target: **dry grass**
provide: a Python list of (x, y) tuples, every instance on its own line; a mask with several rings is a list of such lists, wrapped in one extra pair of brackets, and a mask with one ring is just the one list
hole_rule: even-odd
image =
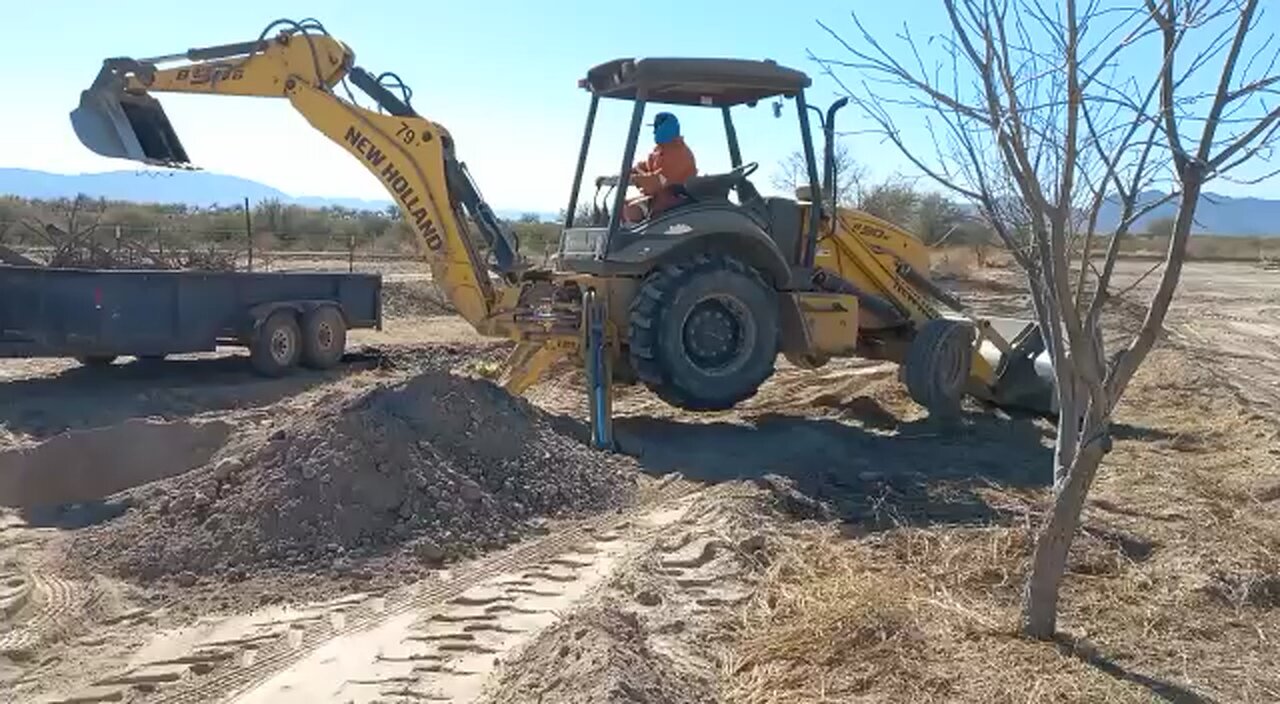
[(797, 702), (895, 701), (908, 702), (1147, 701), (1143, 694), (1051, 644), (1031, 643), (1015, 637), (1016, 598), (1030, 544), (1024, 529), (990, 527), (937, 531), (903, 528), (860, 543), (845, 542), (828, 531), (788, 540), (740, 625), (745, 638), (732, 665), (730, 700), (740, 702)]
[(1031, 550), (1031, 528), (1047, 497), (1041, 492), (990, 488), (983, 498), (1004, 517), (998, 524), (977, 527), (948, 525), (900, 526), (851, 541), (833, 528), (804, 528), (782, 542), (755, 598), (744, 611), (726, 677), (728, 700), (739, 702), (1114, 702), (1169, 701), (1280, 702), (1280, 554), (1280, 439), (1273, 421), (1251, 413), (1206, 371), (1167, 351), (1156, 353), (1131, 390), (1120, 415), (1115, 450), (1107, 460), (1073, 550), (1062, 596), (1059, 643), (1030, 642), (1016, 636), (1019, 600)]
[[(1280, 268), (1280, 237), (1263, 237), (1195, 235), (1188, 241), (1187, 258), (1193, 261), (1228, 261), (1255, 262), (1265, 268)], [(1002, 247), (991, 245), (978, 246), (964, 245), (948, 245), (931, 250), (931, 269), (934, 276), (957, 278), (968, 278), (981, 271), (992, 269), (1003, 270), (1013, 266), (1012, 257)], [(1121, 246), (1121, 256), (1142, 259), (1163, 257), (1168, 247), (1168, 238), (1142, 235), (1126, 237)], [(1106, 238), (1095, 240), (1093, 256), (1101, 258), (1106, 250)]]
[(965, 278), (980, 270), (989, 269), (1008, 269), (1012, 264), (1012, 257), (1001, 248), (989, 245), (974, 246), (970, 245), (954, 245), (930, 249), (931, 271), (936, 276), (959, 278)]
[(946, 247), (932, 250), (930, 260), (931, 272), (935, 276), (958, 278), (970, 276), (980, 268), (980, 258), (973, 248), (965, 247)]
[[(1273, 257), (1280, 256), (1280, 237), (1223, 236), (1219, 235), (1196, 235), (1191, 237), (1188, 244), (1188, 257), (1193, 260), (1212, 261), (1258, 261)], [(1137, 256), (1161, 256), (1168, 248), (1168, 237), (1144, 236), (1127, 237), (1121, 248), (1122, 253)]]

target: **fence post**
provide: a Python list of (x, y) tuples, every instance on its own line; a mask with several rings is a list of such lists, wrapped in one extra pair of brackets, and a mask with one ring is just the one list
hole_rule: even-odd
[(253, 272), (253, 262), (254, 246), (251, 217), (248, 197), (244, 197), (244, 209), (248, 259), (247, 271)]
[(348, 239), (349, 261), (349, 273), (354, 273), (354, 263), (356, 244), (356, 237), (354, 233), (349, 233)]

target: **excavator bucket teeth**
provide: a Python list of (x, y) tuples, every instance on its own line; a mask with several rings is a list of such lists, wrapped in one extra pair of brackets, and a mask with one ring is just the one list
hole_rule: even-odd
[(1038, 325), (1033, 322), (1004, 319), (990, 320), (994, 332), (1008, 341), (1012, 353), (1006, 354), (990, 342), (984, 342), (978, 353), (995, 369), (994, 383), (983, 387), (979, 395), (999, 407), (1028, 411), (1043, 415), (1055, 415), (1058, 409), (1055, 379), (1051, 361)]
[(96, 153), (107, 157), (128, 159), (154, 165), (183, 168), (190, 168), (188, 157), (162, 107), (156, 99), (148, 95), (126, 92), (114, 76), (102, 76), (92, 87), (82, 92), (79, 105), (70, 115), (75, 134), (85, 146)]

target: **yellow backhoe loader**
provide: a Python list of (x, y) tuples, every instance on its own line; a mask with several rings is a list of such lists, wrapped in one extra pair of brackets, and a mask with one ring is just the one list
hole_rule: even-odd
[[(483, 200), (446, 128), (417, 114), (403, 80), (393, 73), (374, 74), (355, 65), (353, 51), (313, 20), (272, 22), (257, 40), (144, 59), (109, 58), (71, 116), (79, 140), (99, 154), (173, 168), (193, 167), (154, 93), (181, 93), (286, 98), (309, 123), (351, 154), (384, 184), (415, 234), (436, 283), (464, 318), (483, 335), (510, 338), (518, 343), (505, 368), (504, 386), (521, 394), (555, 362), (571, 357), (584, 365), (590, 384), (593, 441), (611, 446), (610, 391), (614, 384), (642, 383), (670, 404), (693, 411), (725, 410), (750, 397), (774, 371), (778, 354), (801, 367), (819, 367), (833, 357), (855, 356), (896, 361), (910, 395), (936, 415), (953, 413), (966, 393), (999, 405), (1053, 412), (1055, 395), (1043, 343), (1035, 324), (978, 318), (929, 279), (929, 252), (920, 241), (898, 226), (821, 197), (831, 191), (833, 123), (842, 100), (828, 110), (822, 124), (826, 142), (821, 179), (810, 126), (809, 77), (773, 62), (712, 58), (618, 59), (593, 67), (579, 83), (591, 100), (554, 269), (531, 268), (519, 252), (518, 243)], [(679, 204), (635, 225), (621, 218), (645, 109), (655, 103), (720, 111), (732, 170), (693, 177), (677, 190)], [(808, 184), (791, 197), (764, 197), (749, 180), (758, 165), (744, 162), (733, 121), (734, 110), (765, 101), (779, 117), (786, 102), (794, 103)], [(628, 101), (633, 105), (620, 172), (595, 182), (608, 191), (583, 223), (576, 215), (598, 107), (602, 100)], [(361, 108), (350, 89), (351, 84), (378, 105), (376, 109)]]

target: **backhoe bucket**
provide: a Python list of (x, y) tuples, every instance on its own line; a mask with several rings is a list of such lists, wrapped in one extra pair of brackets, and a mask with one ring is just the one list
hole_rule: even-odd
[(995, 369), (995, 381), (989, 385), (981, 383), (974, 393), (999, 407), (1028, 411), (1043, 415), (1056, 415), (1058, 408), (1055, 378), (1050, 357), (1037, 323), (1020, 320), (995, 318), (989, 320), (992, 332), (1007, 341), (1012, 353), (1006, 354), (996, 345), (987, 339), (983, 341), (977, 352)]
[(74, 131), (82, 143), (91, 150), (106, 157), (128, 159), (154, 165), (183, 168), (190, 168), (188, 157), (159, 102), (149, 95), (124, 91), (124, 80), (109, 67), (105, 67), (91, 88), (82, 92), (79, 105), (70, 115)]

